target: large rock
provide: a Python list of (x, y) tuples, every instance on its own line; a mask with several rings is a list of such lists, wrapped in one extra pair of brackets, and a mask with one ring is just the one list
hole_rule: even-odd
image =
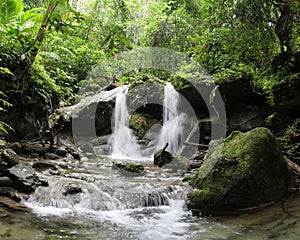
[(145, 137), (147, 138), (146, 134), (154, 124), (159, 124), (159, 121), (149, 114), (135, 113), (131, 115), (129, 123), (130, 128), (133, 129), (134, 132), (138, 139), (141, 140), (145, 139)]
[(177, 154), (173, 152), (170, 152), (166, 151), (166, 147), (169, 145), (166, 145), (165, 148), (162, 149), (157, 152), (154, 156), (154, 165), (158, 165), (160, 167), (171, 169), (174, 171), (183, 170), (187, 170), (189, 167), (189, 160), (184, 157)]
[(246, 133), (234, 132), (225, 140), (225, 144), (223, 150), (221, 143), (214, 145), (208, 154), (203, 165), (199, 169), (196, 175), (192, 180), (192, 184), (195, 189), (191, 194), (188, 204), (189, 208), (197, 211), (213, 213), (228, 212), (234, 211), (251, 207), (256, 207), (260, 205), (281, 199), (286, 193), (289, 183), (289, 172), (285, 161), (283, 158), (274, 135), (266, 128), (260, 127)]
[(13, 187), (17, 190), (25, 193), (29, 193), (35, 191), (36, 187), (41, 186), (47, 186), (48, 184), (47, 182), (43, 181), (41, 181), (35, 172), (33, 168), (23, 163), (21, 163), (9, 169), (5, 170), (5, 175), (11, 179), (13, 183)]
[(255, 127), (259, 127), (264, 125), (264, 120), (262, 114), (260, 110), (257, 106), (254, 106), (242, 104), (238, 104), (231, 107), (229, 112), (228, 119), (228, 127), (233, 130), (237, 130), (245, 132), (254, 129)]
[(39, 155), (39, 156), (43, 156), (48, 152), (52, 150), (52, 147), (48, 144), (46, 144), (44, 145), (39, 142), (27, 142), (22, 144), (22, 151), (25, 153), (35, 153)]
[(7, 168), (12, 167), (19, 163), (19, 158), (17, 154), (11, 149), (9, 148), (7, 148), (3, 150), (0, 149), (0, 171)]

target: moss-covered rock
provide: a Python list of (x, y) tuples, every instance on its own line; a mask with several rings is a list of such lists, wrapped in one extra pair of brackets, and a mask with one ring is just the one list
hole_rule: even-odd
[(166, 147), (165, 147), (157, 152), (156, 154), (155, 152), (154, 159), (154, 165), (159, 165), (157, 166), (162, 167), (166, 165), (172, 161), (173, 159), (172, 154), (169, 152), (165, 150), (167, 146), (166, 144)]
[(2, 171), (4, 169), (12, 167), (18, 164), (19, 162), (19, 158), (17, 154), (11, 149), (9, 148), (5, 148), (4, 150), (0, 149), (0, 171)]
[(130, 128), (133, 129), (134, 133), (137, 137), (139, 140), (143, 140), (146, 136), (147, 131), (155, 124), (159, 123), (159, 121), (149, 114), (133, 113), (131, 116), (129, 123)]
[(112, 168), (116, 170), (122, 170), (120, 171), (126, 175), (127, 174), (133, 173), (136, 174), (142, 174), (144, 171), (144, 166), (140, 164), (136, 164), (127, 162), (128, 163), (113, 163), (113, 164)]
[(289, 175), (286, 163), (282, 156), (277, 142), (273, 134), (266, 128), (260, 127), (245, 133), (235, 131), (225, 140), (224, 149), (222, 143), (217, 143), (207, 155), (204, 163), (199, 169), (196, 175), (192, 180), (192, 184), (196, 189), (191, 194), (188, 204), (189, 208), (199, 211), (207, 212), (211, 213), (226, 212), (252, 207), (278, 200), (283, 197), (287, 190), (289, 183)]
[(158, 151), (154, 156), (154, 164), (164, 168), (171, 169), (174, 171), (183, 170), (187, 170), (189, 167), (189, 160), (184, 157), (177, 154), (173, 152), (169, 152), (164, 149), (168, 146), (165, 147), (165, 148)]

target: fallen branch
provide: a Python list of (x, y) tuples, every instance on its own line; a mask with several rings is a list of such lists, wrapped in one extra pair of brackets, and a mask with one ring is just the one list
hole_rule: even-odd
[(300, 166), (292, 161), (286, 156), (284, 156), (284, 157), (288, 164), (288, 166), (290, 166), (293, 170), (299, 174), (300, 174)]
[(292, 158), (293, 159), (300, 160), (300, 157), (297, 155), (293, 153), (285, 152), (284, 151), (284, 155), (286, 155)]
[(204, 144), (195, 143), (191, 142), (184, 142), (185, 145), (190, 145), (203, 147), (208, 148), (208, 145)]

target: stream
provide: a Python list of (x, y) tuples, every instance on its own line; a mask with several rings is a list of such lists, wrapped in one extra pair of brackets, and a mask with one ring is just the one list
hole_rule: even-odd
[[(23, 195), (21, 203), (27, 208), (18, 211), (0, 206), (0, 240), (44, 239), (49, 240), (62, 239), (119, 240), (128, 239), (153, 240), (172, 239), (196, 239), (201, 240), (208, 239), (237, 239), (244, 240), (248, 239), (263, 240), (267, 239), (288, 240), (300, 239), (300, 193), (292, 195), (280, 202), (256, 212), (232, 216), (194, 216), (191, 211), (186, 208), (186, 203), (190, 189), (188, 183), (183, 183), (182, 178), (191, 176), (186, 170), (174, 172), (170, 169), (157, 167), (153, 163), (153, 154), (164, 146), (179, 154), (183, 152), (182, 147), (188, 136), (184, 134), (182, 129), (183, 121), (179, 108), (180, 104), (179, 96), (171, 85), (167, 84), (164, 89), (165, 95), (163, 117), (163, 124), (148, 146), (143, 152), (129, 128), (129, 114), (126, 102), (127, 88), (122, 87), (117, 93), (114, 119), (115, 125), (108, 144), (110, 151), (110, 156), (103, 156), (103, 149), (98, 145), (93, 151), (99, 154), (87, 154), (80, 161), (67, 157), (57, 160), (33, 159), (21, 158), (30, 164), (39, 160), (49, 167), (39, 169), (38, 175), (41, 180), (48, 180), (49, 186), (45, 187), (38, 187), (32, 195)], [(142, 164), (145, 169), (143, 174), (130, 173), (115, 167), (114, 162)]]
[(119, 169), (112, 169), (113, 159), (101, 156), (97, 158), (84, 159), (81, 164), (76, 160), (46, 160), (52, 164), (58, 166), (57, 170), (48, 169), (38, 173), (41, 179), (48, 179), (49, 187), (39, 187), (32, 195), (23, 198), (22, 203), (30, 210), (24, 211), (11, 211), (5, 208), (0, 208), (0, 239), (7, 240), (36, 239), (135, 239), (256, 239), (275, 239), (294, 240), (300, 238), (300, 194), (290, 196), (283, 201), (254, 213), (235, 216), (216, 217), (210, 216), (195, 217), (185, 206), (185, 202), (189, 188), (187, 184), (183, 183), (178, 174), (156, 167), (150, 162), (145, 160), (141, 163), (145, 166), (146, 172), (143, 176), (125, 176)]

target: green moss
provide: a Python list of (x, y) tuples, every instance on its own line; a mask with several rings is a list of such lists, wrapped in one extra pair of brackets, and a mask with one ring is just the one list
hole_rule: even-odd
[(137, 174), (143, 173), (144, 169), (144, 166), (140, 164), (128, 163), (122, 164), (124, 163), (114, 163), (113, 165), (113, 169), (120, 169), (126, 172), (135, 173), (139, 173)]
[(158, 123), (158, 120), (154, 118), (149, 114), (134, 113), (131, 117), (129, 123), (130, 128), (134, 130), (134, 132), (138, 139), (142, 140), (145, 136), (147, 132), (154, 124)]
[(300, 151), (300, 118), (298, 119), (296, 119), (293, 124), (292, 124), (282, 132), (280, 137), (278, 138), (280, 145), (280, 146), (283, 150), (291, 153), (298, 154)]
[(194, 187), (199, 189), (192, 193), (189, 203), (189, 206), (194, 209), (200, 209), (208, 211), (223, 211), (254, 206), (280, 199), (285, 193), (287, 189), (289, 181), (289, 177), (287, 167), (283, 159), (274, 135), (268, 129), (260, 127), (246, 133), (235, 132), (225, 139), (225, 144), (223, 150), (221, 142), (215, 144), (214, 149), (207, 156), (203, 165), (199, 168), (198, 172), (191, 182)]

